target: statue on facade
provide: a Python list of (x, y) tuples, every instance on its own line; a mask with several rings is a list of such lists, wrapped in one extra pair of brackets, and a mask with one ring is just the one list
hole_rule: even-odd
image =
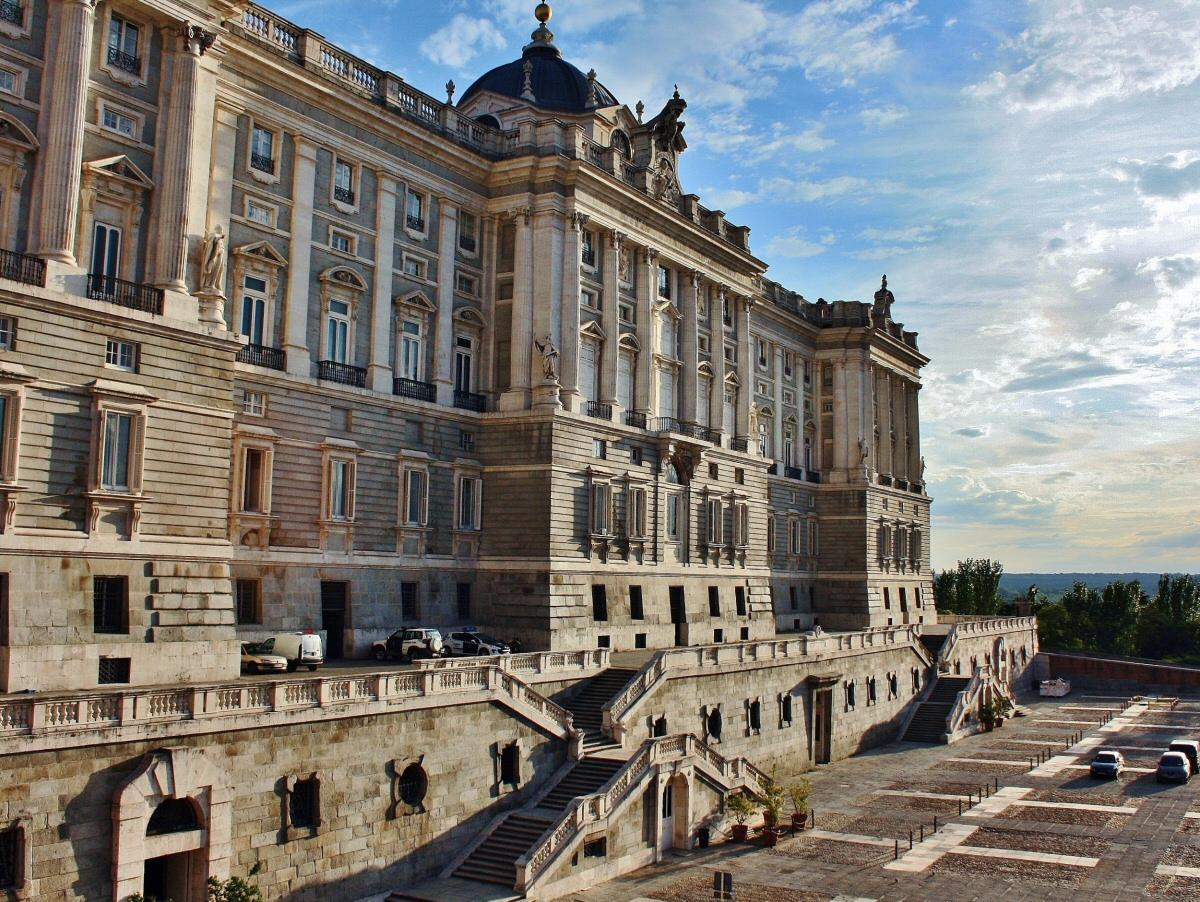
[(925, 480), (926, 470), (926, 458), (923, 456), (921, 456), (920, 461), (920, 479), (923, 484)]
[(559, 353), (553, 344), (551, 337), (547, 336), (543, 341), (535, 340), (535, 346), (542, 357), (542, 362), (544, 381), (548, 383), (557, 383), (559, 379)]
[(894, 295), (888, 288), (887, 276), (883, 275), (880, 290), (875, 293), (874, 300), (873, 315), (880, 316), (890, 321), (892, 317), (892, 307), (895, 301)]
[(226, 264), (225, 234), (219, 224), (206, 234), (203, 242), (200, 269), (200, 284), (198, 293), (216, 297), (224, 297)]
[(865, 468), (868, 464), (870, 453), (870, 446), (864, 438), (860, 437), (858, 444), (860, 456), (860, 464)]

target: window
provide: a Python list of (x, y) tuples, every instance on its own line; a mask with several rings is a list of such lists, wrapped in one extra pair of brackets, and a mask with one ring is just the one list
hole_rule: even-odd
[(605, 585), (594, 585), (591, 587), (593, 620), (596, 622), (608, 622), (608, 615), (606, 589)]
[(914, 667), (911, 671), (911, 689), (914, 694), (918, 693), (920, 690), (921, 677), (919, 669)]
[(326, 320), (326, 344), (325, 359), (334, 362), (344, 364), (349, 363), (350, 351), (349, 342), (350, 320), (350, 304), (346, 301), (331, 299), (328, 305)]
[(403, 582), (401, 585), (401, 619), (404, 621), (415, 621), (418, 617), (419, 613), (418, 606), (418, 584), (414, 582)]
[(629, 587), (629, 594), (630, 616), (631, 620), (639, 621), (644, 619), (642, 587), (639, 585), (633, 585)]
[(709, 613), (711, 617), (721, 617), (720, 602), (720, 591), (718, 586), (709, 586), (708, 591)]
[(600, 439), (594, 439), (592, 445), (592, 457), (599, 459), (607, 459), (607, 441)]
[(749, 508), (747, 504), (743, 503), (736, 503), (734, 506), (734, 544), (738, 547), (747, 547), (749, 544)]
[(803, 552), (802, 525), (802, 521), (792, 518), (789, 522), (789, 553), (794, 556), (800, 556)]
[(23, 883), (22, 874), (24, 862), (22, 836), (23, 831), (18, 827), (11, 827), (0, 832), (0, 890), (18, 890)]
[(355, 202), (355, 166), (339, 158), (335, 158), (333, 186), (333, 197), (335, 201), (345, 205), (354, 206)]
[(852, 710), (855, 706), (855, 684), (852, 682), (846, 682), (844, 686), (845, 710)]
[(428, 790), (428, 776), (418, 764), (409, 764), (399, 776), (398, 794), (401, 801), (411, 808), (421, 810), (422, 804)]
[(103, 418), (101, 488), (106, 491), (123, 492), (130, 492), (130, 462), (135, 426), (135, 418), (133, 414), (107, 411)]
[(670, 269), (664, 266), (659, 266), (657, 274), (658, 295), (662, 299), (669, 300), (672, 296), (672, 273)]
[(424, 233), (426, 228), (425, 213), (425, 197), (410, 189), (407, 193), (406, 208), (406, 222), (407, 228), (415, 232)]
[(250, 156), (250, 163), (251, 169), (270, 174), (275, 174), (275, 135), (272, 131), (256, 125), (252, 128)]
[(592, 486), (591, 497), (592, 501), (591, 524), (593, 535), (604, 536), (611, 535), (611, 513), (612, 501), (611, 486), (605, 483), (597, 483)]
[(458, 506), (457, 529), (468, 531), (475, 531), (481, 528), (480, 516), (481, 511), (482, 480), (477, 476), (460, 476), (458, 480)]
[(97, 677), (98, 684), (126, 684), (130, 682), (131, 664), (131, 659), (127, 657), (111, 657), (101, 655), (98, 660)]
[(721, 501), (717, 499), (710, 499), (707, 503), (707, 538), (710, 545), (721, 544), (723, 531), (723, 514)]
[(460, 293), (473, 297), (477, 295), (478, 291), (477, 287), (478, 283), (475, 277), (461, 273), (456, 274), (456, 291)]
[(141, 70), (141, 60), (139, 54), (139, 26), (114, 15), (110, 19), (107, 59), (108, 64), (124, 72), (137, 75)]
[(634, 307), (630, 304), (621, 301), (618, 306), (618, 313), (620, 322), (632, 325), (635, 321), (635, 314)]
[(792, 697), (790, 693), (785, 692), (780, 695), (780, 727), (790, 726), (793, 718), (793, 706)]
[(737, 617), (745, 617), (747, 614), (747, 607), (746, 590), (744, 586), (735, 586), (735, 600)]
[(262, 624), (261, 600), (261, 582), (256, 579), (236, 579), (235, 584), (235, 596), (237, 624), (242, 625)]
[(422, 365), (422, 352), (423, 346), (421, 321), (407, 319), (402, 322), (400, 341), (400, 357), (399, 376), (415, 381), (420, 381)]
[(635, 633), (635, 649), (644, 649), (648, 647), (647, 633)]
[(94, 225), (90, 273), (105, 280), (106, 284), (99, 286), (103, 292), (112, 292), (116, 287), (107, 283), (107, 281), (119, 277), (120, 271), (122, 234), (119, 228), (97, 221)]
[(353, 461), (337, 459), (332, 459), (330, 463), (329, 476), (329, 520), (349, 521), (354, 519), (355, 481), (355, 465)]
[(320, 824), (320, 809), (319, 802), (320, 786), (318, 778), (314, 775), (306, 779), (296, 779), (290, 789), (288, 796), (288, 804), (289, 826), (293, 829), (316, 830)]
[(643, 462), (643, 452), (641, 448), (637, 447), (630, 448), (630, 463), (634, 466), (642, 466)]
[(819, 547), (818, 523), (814, 521), (809, 524), (808, 551), (810, 557), (815, 557), (818, 555)]
[(334, 229), (330, 229), (330, 233), (329, 244), (332, 249), (341, 253), (351, 255), (355, 255), (356, 238), (349, 233)]
[(877, 703), (877, 687), (876, 678), (873, 676), (867, 680), (867, 705), (873, 705)]
[(470, 337), (458, 336), (455, 343), (455, 390), (462, 393), (470, 392), (473, 386), (472, 377), (473, 347), (473, 341)]
[(747, 712), (748, 728), (750, 733), (759, 733), (761, 730), (761, 704), (759, 700), (755, 699), (747, 702)]
[(16, 95), (20, 93), (20, 80), (18, 73), (6, 68), (0, 68), (0, 92)]
[(272, 228), (274, 227), (276, 212), (274, 207), (260, 202), (256, 200), (247, 198), (246, 202), (245, 211), (246, 218), (252, 222)]
[(767, 553), (772, 555), (775, 551), (776, 541), (776, 522), (773, 517), (769, 517), (767, 523)]
[(794, 360), (792, 352), (785, 352), (783, 356), (783, 362), (784, 376), (789, 379), (792, 378), (794, 370)]
[(792, 611), (798, 611), (798, 600), (796, 586), (789, 586), (789, 609)]
[(93, 632), (99, 634), (127, 634), (129, 630), (128, 583), (126, 577), (102, 576), (93, 576)]
[(713, 480), (719, 480), (719, 464), (710, 462), (708, 470), (709, 478)]
[(249, 344), (261, 347), (266, 345), (267, 323), (267, 306), (268, 302), (267, 291), (268, 285), (266, 280), (252, 276), (245, 276), (243, 280), (243, 290), (241, 304), (241, 335), (247, 338)]
[(666, 536), (668, 541), (675, 542), (680, 541), (680, 520), (679, 516), (681, 500), (679, 494), (668, 494), (666, 500)]
[(599, 635), (597, 638), (597, 648), (611, 648), (611, 636), (607, 635)]
[(13, 350), (15, 346), (16, 328), (16, 319), (10, 316), (0, 316), (0, 351), (9, 351)]
[(595, 239), (594, 233), (584, 230), (581, 234), (581, 258), (583, 265), (590, 268), (594, 268), (596, 264)]
[(466, 211), (460, 211), (458, 221), (458, 245), (461, 250), (469, 254), (476, 254), (478, 243), (478, 221), (474, 214)]
[(106, 366), (128, 372), (137, 372), (139, 359), (139, 346), (135, 343), (108, 338), (106, 346)]
[(407, 275), (416, 279), (425, 280), (427, 271), (427, 263), (423, 259), (407, 256), (405, 256), (403, 263), (403, 272)]
[(424, 526), (426, 522), (427, 508), (427, 475), (425, 471), (416, 469), (405, 470), (405, 525), (412, 526)]
[(244, 390), (243, 395), (242, 410), (244, 415), (248, 416), (259, 417), (265, 416), (266, 410), (266, 397), (265, 393), (248, 390)]
[(596, 292), (589, 289), (582, 289), (580, 296), (580, 302), (582, 306), (596, 310), (600, 310), (599, 296)]
[(758, 367), (765, 370), (768, 366), (769, 352), (769, 344), (764, 340), (760, 338), (757, 341)]
[(241, 511), (255, 513), (268, 513), (270, 453), (263, 448), (246, 448), (244, 451), (242, 477), (243, 482), (241, 503)]
[(772, 457), (772, 451), (768, 424), (761, 421), (758, 425), (758, 448), (760, 456), (764, 458)]
[(459, 446), (461, 450), (472, 452), (476, 449), (474, 433), (466, 430), (460, 430), (459, 435)]
[(803, 380), (806, 385), (811, 383), (812, 373), (812, 366), (811, 361), (805, 360), (803, 363)]
[(710, 336), (705, 333), (697, 333), (698, 346), (698, 350), (707, 355), (710, 351)]
[(514, 786), (520, 785), (520, 754), (519, 745), (514, 742), (503, 747), (500, 754), (500, 782)]
[(102, 128), (135, 140), (140, 140), (139, 132), (139, 121), (134, 117), (102, 104), (100, 124)]
[(644, 538), (646, 534), (646, 524), (647, 492), (641, 488), (630, 488), (629, 493), (627, 519), (627, 533), (630, 538)]
[(472, 583), (456, 583), (456, 600), (457, 612), (459, 620), (465, 623), (470, 621), (472, 614)]
[(727, 297), (722, 297), (722, 321), (724, 326), (728, 328), (733, 326), (733, 315), (732, 306)]
[(898, 697), (898, 677), (896, 673), (892, 672), (887, 675), (888, 691), (888, 696), (889, 700)]

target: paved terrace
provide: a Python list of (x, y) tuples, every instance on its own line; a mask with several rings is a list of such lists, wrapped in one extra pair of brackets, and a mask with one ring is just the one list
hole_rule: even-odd
[[(1063, 699), (1027, 699), (1028, 716), (1008, 721), (999, 731), (973, 736), (947, 747), (898, 743), (813, 772), (815, 830), (781, 841), (776, 849), (728, 843), (671, 857), (667, 862), (570, 898), (579, 902), (627, 902), (650, 899), (689, 902), (711, 899), (714, 870), (733, 873), (736, 902), (824, 902), (828, 900), (1071, 900), (1200, 899), (1200, 778), (1185, 786), (1157, 785), (1151, 772), (1159, 753), (1173, 737), (1200, 738), (1200, 695), (1182, 698), (1173, 710), (1140, 704), (1125, 708), (1125, 697), (1077, 692)], [(1086, 766), (1093, 748), (1120, 748), (1131, 768), (1120, 781), (1091, 781)]]

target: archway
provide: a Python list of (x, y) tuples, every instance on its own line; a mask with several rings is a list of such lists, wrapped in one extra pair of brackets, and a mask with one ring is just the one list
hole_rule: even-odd
[(676, 774), (665, 781), (660, 787), (659, 811), (660, 815), (659, 846), (660, 853), (674, 848), (687, 849), (690, 845), (690, 829), (691, 819), (690, 796), (690, 785), (687, 777), (682, 774)]
[(138, 893), (179, 902), (204, 902), (208, 877), (225, 878), (230, 874), (231, 813), (230, 794), (217, 770), (201, 753), (186, 749), (165, 749), (146, 754), (134, 772), (119, 789), (113, 800), (114, 834), (113, 865), (114, 900), (121, 902)]

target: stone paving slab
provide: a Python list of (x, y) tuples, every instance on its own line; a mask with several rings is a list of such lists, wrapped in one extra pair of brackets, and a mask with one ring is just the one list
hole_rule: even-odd
[(981, 857), (1001, 858), (1080, 867), (1095, 867), (1099, 862), (1099, 858), (1035, 852), (1024, 850), (1014, 850), (985, 847), (959, 846), (950, 850), (948, 854), (974, 855)]
[(963, 824), (949, 824), (932, 837), (917, 845), (894, 861), (886, 863), (883, 867), (888, 870), (906, 872), (922, 872), (935, 863), (951, 850), (965, 843), (970, 836), (979, 828), (975, 825)]

